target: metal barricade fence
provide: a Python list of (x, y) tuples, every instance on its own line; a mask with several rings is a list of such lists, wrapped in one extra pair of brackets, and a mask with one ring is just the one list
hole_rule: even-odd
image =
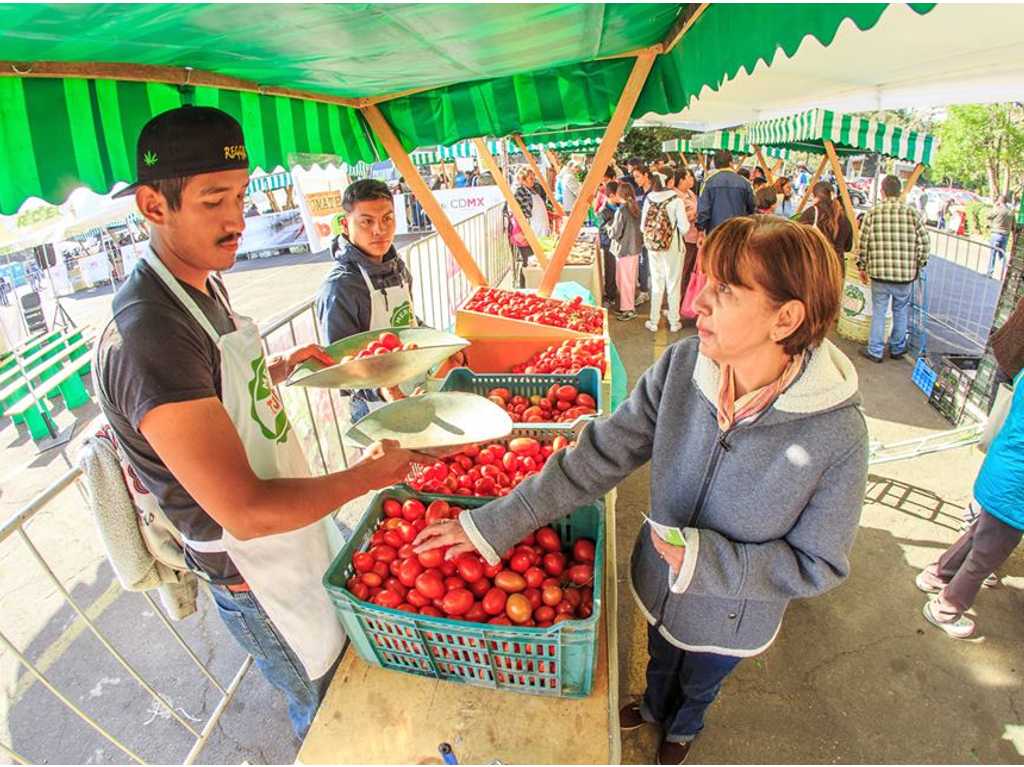
[[(72, 595), (25, 527), (75, 487), (80, 497), (73, 500), (75, 510), (82, 511), (89, 504), (78, 467), (70, 469), (0, 527), (0, 545), (13, 545), (9, 539), (18, 539), (62, 599), (108, 653), (151, 696), (154, 706), (179, 724), (194, 739), (183, 763), (192, 764), (204, 748), (253, 661), (248, 655), (226, 686), (219, 681), (194, 651), (147, 591), (141, 594), (170, 635), (168, 640), (181, 647), (205, 678), (222, 695), (207, 721), (199, 729), (196, 718), (181, 715), (174, 705), (150, 683), (100, 629), (88, 606), (83, 607)], [(347, 468), (349, 459), (342, 445), (342, 433), (348, 421), (348, 402), (334, 390), (284, 389), (280, 392), (314, 470), (325, 473)], [(435, 232), (403, 249), (403, 255), (413, 275), (416, 307), (421, 319), (434, 327), (447, 328), (453, 324), (455, 307), (468, 295), (471, 287)], [(500, 204), (455, 225), (490, 285), (499, 285), (511, 271), (511, 254)], [(0, 644), (30, 675), (101, 738), (119, 750), (130, 761), (145, 763), (139, 753), (90, 715), (50, 679), (45, 668), (16, 645), (0, 625)], [(322, 342), (312, 299), (290, 309), (264, 325), (261, 332), (265, 348), (270, 354), (301, 344)], [(29, 764), (28, 758), (0, 738), (0, 751), (18, 763)], [(73, 621), (62, 629), (62, 633), (70, 632)], [(166, 763), (172, 761), (168, 755), (158, 761)]]
[(992, 249), (988, 244), (929, 227), (932, 250), (928, 264), (922, 273), (915, 293), (911, 325), (911, 347), (924, 353), (976, 356), (983, 353), (994, 318), (1001, 286), (1001, 277), (1006, 264), (1000, 266), (995, 278), (987, 276)]

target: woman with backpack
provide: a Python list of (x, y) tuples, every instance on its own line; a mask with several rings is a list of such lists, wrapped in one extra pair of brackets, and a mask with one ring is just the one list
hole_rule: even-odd
[(665, 189), (661, 174), (651, 173), (651, 188), (645, 198), (640, 224), (643, 232), (643, 240), (648, 252), (651, 276), (650, 318), (644, 326), (652, 332), (657, 332), (663, 302), (667, 292), (669, 328), (671, 332), (679, 332), (682, 327), (680, 312), (681, 302), (681, 286), (683, 267), (683, 237), (689, 230), (690, 225), (683, 202), (673, 189)]
[(636, 286), (640, 253), (644, 243), (641, 228), (641, 211), (637, 201), (634, 188), (628, 184), (619, 184), (615, 199), (619, 204), (614, 216), (610, 232), (611, 250), (616, 259), (616, 278), (619, 300), (619, 311), (616, 316), (619, 320), (626, 321), (636, 318), (635, 305)]
[(814, 205), (804, 212), (800, 218), (800, 223), (811, 225), (820, 230), (833, 246), (843, 272), (845, 275), (845, 254), (851, 250), (853, 245), (853, 234), (852, 227), (835, 197), (832, 185), (826, 181), (819, 181), (812, 189)]

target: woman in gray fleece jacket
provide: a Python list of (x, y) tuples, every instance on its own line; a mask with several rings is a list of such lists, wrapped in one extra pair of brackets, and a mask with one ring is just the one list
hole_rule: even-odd
[(627, 402), (609, 417), (588, 425), (575, 448), (555, 454), (541, 473), (522, 483), (512, 494), (452, 521), (429, 526), (417, 541), (418, 549), (449, 545), (447, 557), (476, 549), (491, 563), (529, 532), (606, 493), (643, 464), (651, 460), (651, 519), (683, 530), (685, 547), (669, 546), (645, 523), (632, 552), (631, 583), (639, 608), (649, 621), (647, 687), (642, 703), (624, 707), (619, 717), (625, 730), (651, 722), (666, 729), (658, 763), (680, 763), (703, 726), (703, 716), (727, 675), (742, 658), (761, 654), (775, 639), (790, 600), (822, 594), (845, 580), (866, 486), (868, 443), (855, 370), (849, 360), (825, 337), (838, 312), (841, 276), (832, 248), (817, 229), (776, 218), (741, 216), (720, 226), (706, 239), (703, 266), (709, 282), (696, 301), (698, 336), (675, 344), (642, 376)]

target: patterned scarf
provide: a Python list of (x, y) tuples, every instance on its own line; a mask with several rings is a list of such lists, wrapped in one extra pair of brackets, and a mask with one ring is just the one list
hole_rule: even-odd
[(724, 364), (721, 368), (721, 379), (718, 397), (717, 418), (721, 432), (728, 432), (735, 424), (758, 415), (766, 409), (796, 380), (803, 368), (805, 355), (803, 352), (790, 360), (780, 377), (771, 383), (752, 391), (736, 400), (735, 395), (735, 375), (732, 366)]

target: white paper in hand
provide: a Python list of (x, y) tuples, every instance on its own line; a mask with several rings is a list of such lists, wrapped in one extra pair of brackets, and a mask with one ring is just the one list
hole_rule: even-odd
[(667, 526), (656, 522), (646, 515), (644, 515), (647, 521), (658, 536), (664, 541), (672, 545), (684, 547), (686, 546), (685, 538), (681, 529), (677, 527)]

